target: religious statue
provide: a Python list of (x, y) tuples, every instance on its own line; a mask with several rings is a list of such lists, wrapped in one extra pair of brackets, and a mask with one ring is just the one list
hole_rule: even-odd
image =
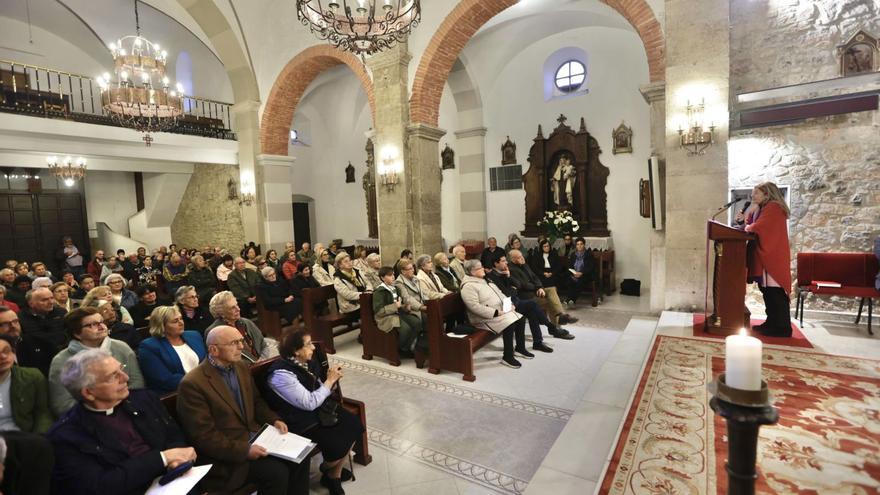
[(880, 39), (874, 37), (863, 30), (859, 30), (844, 44), (837, 47), (840, 64), (841, 76), (850, 76), (880, 70)]
[(455, 154), (453, 149), (449, 147), (448, 142), (444, 149), (441, 153), (442, 170), (453, 169), (455, 168), (454, 161), (454, 156)]
[(509, 136), (507, 136), (507, 140), (503, 144), (501, 148), (502, 154), (502, 165), (517, 164), (516, 153), (516, 144), (510, 140)]
[(356, 182), (355, 177), (355, 170), (353, 166), (349, 160), (348, 166), (345, 169), (346, 179), (346, 183), (352, 183)]
[(377, 210), (376, 185), (374, 171), (374, 149), (372, 140), (368, 138), (365, 149), (367, 153), (366, 166), (366, 171), (363, 176), (362, 185), (365, 195), (369, 237), (372, 239), (378, 239), (378, 223)]
[(575, 168), (572, 164), (568, 155), (562, 155), (556, 168), (551, 178), (551, 189), (553, 193), (553, 202), (557, 210), (564, 207), (571, 208), (574, 204), (574, 196), (577, 174)]

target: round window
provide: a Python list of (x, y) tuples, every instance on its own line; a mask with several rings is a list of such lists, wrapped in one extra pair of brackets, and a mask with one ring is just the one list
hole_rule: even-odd
[(576, 60), (569, 60), (561, 65), (556, 71), (555, 80), (556, 88), (565, 93), (568, 93), (576, 90), (582, 86), (585, 80), (586, 71), (584, 65), (580, 62)]

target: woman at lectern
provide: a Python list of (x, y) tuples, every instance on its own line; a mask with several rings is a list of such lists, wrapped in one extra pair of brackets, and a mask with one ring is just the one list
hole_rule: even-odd
[(792, 333), (790, 319), (790, 294), (791, 288), (790, 253), (787, 224), (790, 211), (779, 188), (773, 182), (765, 182), (756, 186), (752, 192), (752, 203), (748, 209), (735, 215), (736, 221), (745, 220), (745, 231), (756, 234), (757, 240), (748, 255), (749, 281), (757, 282), (764, 297), (767, 319), (764, 323), (753, 328), (765, 336), (790, 337)]

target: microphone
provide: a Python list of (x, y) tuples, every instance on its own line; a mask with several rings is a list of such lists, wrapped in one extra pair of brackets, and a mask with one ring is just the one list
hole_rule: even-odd
[(735, 199), (727, 203), (719, 208), (721, 210), (728, 208), (734, 204), (739, 200), (737, 199)]
[(739, 200), (735, 199), (731, 201), (720, 207), (710, 219), (714, 221), (716, 217), (729, 208)]

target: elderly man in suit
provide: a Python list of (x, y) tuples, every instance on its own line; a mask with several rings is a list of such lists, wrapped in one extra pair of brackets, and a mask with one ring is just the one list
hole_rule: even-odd
[(287, 433), (287, 426), (259, 395), (248, 367), (241, 359), (244, 341), (238, 330), (230, 326), (222, 325), (212, 329), (207, 336), (208, 358), (184, 377), (180, 384), (177, 402), (178, 415), (188, 436), (202, 459), (214, 466), (201, 483), (202, 490), (229, 493), (249, 493), (254, 490), (245, 490), (246, 485), (254, 484), (261, 495), (308, 494), (308, 463), (296, 465), (275, 457), (270, 457), (264, 447), (249, 444), (251, 437), (259, 431), (264, 423), (272, 424), (283, 433)]
[(184, 463), (197, 460), (195, 449), (187, 446), (182, 432), (156, 396), (148, 390), (128, 390), (128, 378), (124, 366), (108, 352), (100, 349), (89, 349), (76, 354), (65, 363), (61, 373), (62, 383), (78, 401), (49, 431), (48, 436), (54, 447), (56, 459), (52, 478), (53, 494), (143, 494), (155, 478)]
[(466, 250), (464, 246), (459, 244), (452, 249), (453, 258), (449, 264), (450, 267), (457, 277), (460, 283), (466, 275), (463, 265), (466, 259)]

